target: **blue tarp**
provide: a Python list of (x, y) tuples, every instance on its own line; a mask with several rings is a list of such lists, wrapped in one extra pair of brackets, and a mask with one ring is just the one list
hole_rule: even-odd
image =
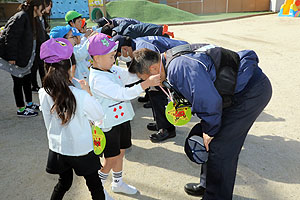
[(52, 13), (51, 18), (64, 18), (66, 13), (71, 10), (74, 10), (83, 15), (81, 16), (84, 17), (89, 18), (88, 1), (89, 0), (53, 0), (53, 2)]

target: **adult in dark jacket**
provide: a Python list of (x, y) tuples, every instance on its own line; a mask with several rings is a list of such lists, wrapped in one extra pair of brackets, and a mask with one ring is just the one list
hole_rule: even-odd
[[(21, 4), (17, 13), (9, 19), (6, 25), (3, 34), (0, 39), (0, 49), (3, 49), (0, 56), (11, 64), (15, 64), (19, 67), (23, 68), (27, 67), (33, 51), (33, 42), (37, 35), (36, 35), (38, 27), (36, 25), (34, 18), (41, 14), (43, 7), (41, 0), (28, 0)], [(35, 116), (39, 113), (33, 111), (34, 109), (38, 109), (38, 105), (32, 102), (31, 79), (31, 75), (29, 71), (29, 74), (22, 77), (17, 77), (12, 75), (14, 86), (13, 88), (16, 104), (19, 109), (17, 115), (21, 117), (28, 117)], [(25, 106), (23, 95), (23, 90), (24, 92), (27, 105)]]
[[(270, 81), (258, 66), (258, 57), (254, 51), (244, 51), (238, 52), (240, 62), (238, 70), (238, 74), (233, 99), (233, 105), (223, 109), (223, 105), (222, 98), (214, 84), (216, 77), (216, 68), (212, 58), (204, 52), (190, 53), (176, 57), (165, 69), (165, 61), (164, 57), (153, 51), (146, 49), (141, 49), (133, 53), (133, 60), (129, 69), (130, 72), (135, 73), (144, 80), (151, 75), (160, 74), (163, 82), (166, 78), (191, 104), (192, 112), (196, 114), (201, 120), (200, 124), (202, 131), (199, 132), (199, 136), (203, 136), (204, 145), (209, 153), (207, 164), (206, 187), (203, 200), (214, 199), (231, 200), (232, 196), (236, 174), (239, 154), (249, 130), (256, 119), (268, 103), (271, 97), (272, 91)], [(226, 63), (228, 60), (224, 60), (220, 63)], [(212, 46), (206, 49), (217, 48)]]
[[(159, 53), (163, 53), (172, 48), (181, 45), (188, 44), (186, 41), (176, 40), (160, 36), (151, 36), (141, 37), (134, 39), (118, 35), (114, 37), (113, 36), (113, 40), (119, 42), (119, 44), (116, 55), (124, 62), (130, 62), (133, 55), (133, 51), (145, 48), (152, 50)], [(150, 102), (151, 102), (154, 119), (157, 123), (149, 123), (147, 126), (148, 129), (154, 131), (158, 131), (157, 133), (149, 135), (152, 142), (160, 142), (165, 140), (176, 136), (175, 127), (166, 119), (165, 114), (165, 106), (167, 105), (168, 101), (166, 96), (159, 87), (155, 87), (155, 89), (153, 88), (148, 91), (147, 92), (150, 98)]]
[(39, 73), (41, 80), (42, 81), (45, 75), (44, 64), (44, 63), (40, 58), (39, 53), (40, 55), (40, 47), (42, 43), (49, 39), (49, 35), (47, 33), (45, 28), (44, 28), (42, 20), (38, 17), (35, 18), (36, 24), (36, 25), (38, 28), (36, 42), (36, 52), (35, 59), (33, 65), (31, 69), (31, 77), (32, 91), (34, 92), (38, 92), (39, 88), (37, 81), (37, 71), (39, 71)]
[(109, 19), (105, 17), (101, 17), (103, 18), (100, 18), (94, 21), (98, 24), (98, 27), (103, 27), (105, 25), (111, 25), (109, 26), (113, 28), (118, 26), (122, 23), (125, 22), (129, 25), (132, 24), (136, 24), (143, 23), (135, 19), (129, 18), (125, 18), (121, 17)]
[(33, 65), (31, 69), (31, 76), (32, 92), (38, 92), (39, 88), (37, 80), (37, 71), (39, 71), (41, 81), (41, 83), (45, 75), (44, 64), (44, 63), (40, 58), (40, 47), (42, 43), (49, 39), (49, 36), (47, 32), (50, 28), (49, 26), (48, 19), (47, 19), (50, 15), (51, 14), (52, 2), (51, 0), (44, 0), (44, 5), (45, 9), (41, 12), (44, 15), (35, 17), (36, 29), (36, 35), (37, 33), (36, 42), (36, 52), (35, 59)]
[(170, 36), (174, 37), (174, 36), (173, 32), (168, 32), (168, 26), (166, 25), (159, 25), (148, 23), (130, 24), (129, 26), (127, 22), (123, 22), (118, 26), (113, 28), (109, 25), (108, 24), (104, 26), (103, 27), (101, 31), (103, 33), (112, 36), (118, 35), (127, 36), (133, 39), (140, 37), (149, 36), (159, 36), (170, 37)]

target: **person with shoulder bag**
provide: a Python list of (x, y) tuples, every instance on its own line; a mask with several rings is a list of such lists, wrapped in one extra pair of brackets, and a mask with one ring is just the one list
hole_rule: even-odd
[[(30, 70), (34, 62), (37, 32), (38, 26), (37, 26), (34, 18), (41, 15), (43, 7), (43, 2), (40, 0), (27, 0), (22, 4), (20, 5), (16, 14), (10, 18), (6, 24), (2, 35), (0, 38), (0, 59), (0, 68), (5, 70), (12, 74), (11, 75), (13, 80), (13, 89), (16, 105), (18, 107), (17, 116), (22, 117), (31, 117), (36, 116), (39, 114), (34, 111), (39, 109), (39, 105), (32, 102), (31, 79), (31, 74)], [(23, 91), (25, 95), (26, 105), (24, 101)]]

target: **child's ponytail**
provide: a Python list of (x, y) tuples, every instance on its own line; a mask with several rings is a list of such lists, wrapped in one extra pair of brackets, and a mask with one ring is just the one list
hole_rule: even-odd
[(54, 104), (51, 109), (52, 114), (55, 110), (62, 121), (63, 125), (67, 123), (71, 118), (74, 113), (75, 115), (76, 107), (76, 100), (72, 92), (69, 87), (72, 83), (71, 84), (70, 78), (69, 71), (71, 67), (71, 63), (70, 59), (66, 60), (63, 60), (57, 63), (49, 64), (45, 63), (45, 68), (46, 66), (47, 73), (43, 80), (43, 86), (46, 92), (53, 98)]

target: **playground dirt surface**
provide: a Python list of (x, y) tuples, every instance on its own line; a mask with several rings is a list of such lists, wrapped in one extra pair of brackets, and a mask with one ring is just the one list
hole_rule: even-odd
[[(176, 39), (185, 40), (192, 43), (210, 43), (234, 50), (252, 49), (257, 53), (260, 59), (260, 66), (270, 79), (273, 87), (273, 95), (269, 104), (255, 122), (248, 135), (240, 155), (233, 198), (235, 200), (298, 200), (300, 195), (300, 124), (300, 107), (299, 103), (300, 95), (300, 65), (299, 52), (300, 18), (281, 18), (275, 14), (222, 22), (168, 27), (175, 32)], [(186, 135), (198, 119), (194, 116), (189, 124), (177, 128), (177, 136), (162, 143), (152, 144), (147, 137), (152, 133), (146, 129), (146, 124), (153, 121), (151, 110), (143, 108), (141, 103), (134, 99), (132, 103), (137, 114), (132, 122), (132, 137), (133, 145), (126, 153), (124, 161), (124, 181), (135, 186), (139, 190), (138, 194), (129, 196), (113, 193), (110, 188), (111, 174), (105, 187), (114, 199), (127, 200), (133, 199), (146, 200), (191, 200), (200, 198), (188, 196), (183, 189), (185, 184), (191, 182), (199, 182), (200, 166), (192, 163), (186, 158), (183, 149), (184, 142)], [(1, 71), (0, 76), (1, 91), (0, 96), (1, 103), (0, 128), (0, 193), (1, 199), (28, 200), (48, 200), (59, 176), (47, 174), (45, 170), (48, 150), (46, 131), (41, 113), (36, 118), (22, 119), (17, 117), (12, 88), (12, 79), (8, 73)], [(74, 176), (73, 185), (69, 192), (67, 192), (64, 199), (73, 200), (91, 199), (90, 194), (82, 177)], [(38, 94), (33, 94), (34, 100), (38, 102)]]

